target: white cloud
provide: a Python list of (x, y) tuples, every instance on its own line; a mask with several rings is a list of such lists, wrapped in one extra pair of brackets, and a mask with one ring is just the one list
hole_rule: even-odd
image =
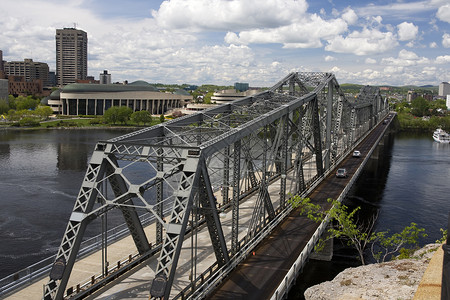
[(436, 73), (436, 68), (434, 67), (425, 67), (423, 68), (421, 73), (427, 76), (434, 76)]
[(403, 67), (410, 66), (414, 66), (422, 64), (425, 64), (430, 62), (428, 58), (423, 57), (419, 57), (416, 53), (403, 49), (398, 53), (398, 58), (391, 57), (382, 59), (381, 62), (382, 65), (395, 66)]
[(347, 30), (347, 24), (341, 19), (336, 19), (327, 21), (322, 19), (319, 15), (313, 14), (296, 23), (276, 28), (253, 29), (255, 30), (242, 31), (238, 34), (229, 31), (225, 37), (225, 42), (230, 43), (242, 44), (246, 45), (250, 44), (275, 43), (281, 43), (286, 48), (314, 48), (321, 47), (322, 45), (321, 39), (325, 39), (344, 32)]
[(323, 59), (327, 62), (335, 61), (337, 59), (335, 57), (331, 56), (327, 55), (329, 56), (327, 56)]
[(342, 15), (342, 19), (348, 23), (350, 25), (352, 25), (356, 23), (358, 19), (358, 17), (353, 9), (349, 8), (347, 8)]
[(266, 1), (252, 0), (193, 0), (189, 1), (183, 0), (164, 0), (157, 11), (152, 11), (152, 15), (160, 26), (167, 29), (201, 30), (210, 30), (233, 31), (246, 30), (258, 28), (274, 28), (290, 24), (294, 20), (300, 19), (306, 12), (308, 6), (305, 0), (300, 0), (296, 1), (292, 0), (281, 1), (271, 0)]
[(450, 63), (450, 55), (443, 55), (445, 56), (440, 56), (436, 57), (435, 63), (436, 62), (438, 64), (443, 64)]
[(386, 51), (392, 49), (398, 45), (398, 43), (393, 33), (389, 32), (382, 32), (377, 29), (371, 29), (365, 28), (360, 32), (354, 31), (345, 37), (341, 36), (337, 36), (328, 40), (328, 44), (325, 48), (325, 50), (339, 53), (352, 53), (356, 55), (367, 55), (385, 52)]
[(442, 21), (445, 22), (450, 23), (450, 4), (447, 4), (440, 7), (439, 8), (436, 14), (436, 17)]
[(372, 4), (365, 5), (361, 7), (356, 10), (359, 16), (363, 16), (384, 15), (388, 15), (393, 16), (397, 18), (409, 18), (413, 14), (421, 13), (435, 10), (447, 0), (439, 1), (424, 1), (406, 2), (399, 1), (395, 2), (393, 1), (388, 4), (382, 5), (376, 5)]
[(418, 26), (416, 26), (412, 23), (406, 22), (404, 22), (398, 25), (397, 24), (399, 39), (401, 41), (407, 41), (415, 39), (418, 33)]
[(431, 48), (437, 48), (438, 46), (436, 42), (431, 42), (429, 46)]
[(366, 58), (365, 61), (366, 64), (376, 64), (377, 61), (375, 59), (371, 58)]
[(417, 54), (411, 51), (408, 51), (403, 49), (399, 51), (398, 57), (399, 59), (408, 60), (417, 60), (418, 58)]
[(446, 33), (445, 33), (442, 38), (442, 45), (446, 48), (450, 48), (450, 34)]
[(404, 67), (400, 66), (388, 66), (383, 69), (384, 72), (392, 75), (393, 74), (399, 74), (404, 72)]

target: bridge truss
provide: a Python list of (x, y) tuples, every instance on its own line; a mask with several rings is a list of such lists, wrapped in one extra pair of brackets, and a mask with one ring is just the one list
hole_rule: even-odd
[[(299, 194), (329, 170), (335, 167), (338, 160), (351, 150), (356, 142), (388, 113), (388, 103), (381, 97), (378, 88), (365, 86), (357, 98), (346, 99), (333, 73), (291, 73), (271, 88), (258, 94), (105, 141), (97, 143), (89, 164), (52, 269), (49, 282), (44, 286), (44, 299), (63, 299), (75, 291), (65, 292), (85, 231), (91, 222), (113, 209), (120, 210), (135, 244), (138, 258), (146, 259), (152, 252), (159, 255), (151, 290), (151, 296), (169, 298), (185, 236), (195, 231), (199, 224), (206, 224), (218, 268), (236, 263), (241, 253), (268, 224), (280, 217), (290, 208), (287, 202), (289, 195)], [(243, 198), (252, 193), (258, 195), (245, 237), (239, 240), (240, 225), (239, 208)], [(226, 238), (219, 214), (225, 210), (231, 213), (231, 238)], [(152, 241), (146, 232), (141, 217), (143, 213), (151, 215), (155, 223)], [(267, 186), (275, 180), (279, 180), (279, 197), (270, 197)]]

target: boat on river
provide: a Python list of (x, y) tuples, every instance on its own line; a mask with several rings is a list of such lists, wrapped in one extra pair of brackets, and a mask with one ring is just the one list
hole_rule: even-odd
[(439, 128), (435, 130), (433, 134), (433, 138), (436, 142), (443, 143), (450, 143), (450, 134), (443, 130), (444, 129)]

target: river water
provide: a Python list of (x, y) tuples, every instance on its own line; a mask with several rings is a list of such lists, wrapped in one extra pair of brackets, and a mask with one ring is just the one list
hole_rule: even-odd
[[(4, 277), (40, 260), (56, 253), (70, 215), (90, 158), (96, 142), (118, 136), (130, 130), (74, 130), (0, 130), (0, 206), (0, 278)], [(398, 133), (384, 147), (376, 161), (372, 159), (350, 193), (348, 204), (360, 206), (367, 211), (380, 210), (376, 230), (390, 229), (394, 232), (398, 232), (413, 221), (426, 229), (428, 237), (420, 241), (421, 246), (441, 238), (440, 228), (446, 228), (449, 210), (450, 179), (450, 146), (434, 143), (430, 134), (418, 134)], [(304, 288), (315, 283), (331, 279), (341, 270), (356, 263), (350, 259), (344, 258), (337, 253), (337, 259), (330, 263), (310, 261), (298, 281), (298, 286), (289, 294), (289, 299), (301, 299)], [(98, 231), (86, 232), (91, 236), (100, 232), (100, 226)]]

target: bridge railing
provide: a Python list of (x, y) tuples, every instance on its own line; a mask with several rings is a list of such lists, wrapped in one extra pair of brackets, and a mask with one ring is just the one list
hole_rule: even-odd
[[(8, 294), (16, 290), (32, 284), (37, 281), (48, 275), (54, 262), (56, 255), (53, 255), (12, 274), (0, 279), (0, 296)], [(86, 240), (82, 242), (78, 258), (84, 257), (101, 248), (102, 244), (102, 238), (100, 234)], [(118, 240), (128, 235), (129, 231), (125, 223), (108, 230), (108, 241), (113, 242)], [(149, 224), (152, 219), (148, 214), (141, 216), (143, 224)]]

